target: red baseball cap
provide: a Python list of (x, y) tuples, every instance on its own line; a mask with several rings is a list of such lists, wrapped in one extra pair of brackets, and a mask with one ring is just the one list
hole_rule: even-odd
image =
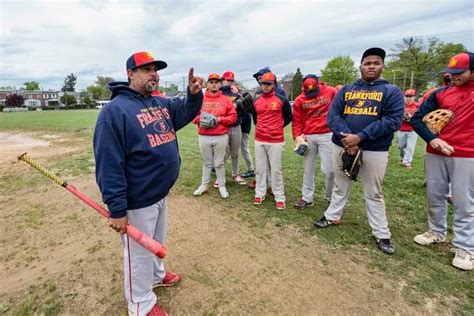
[(274, 73), (270, 72), (266, 73), (264, 73), (261, 78), (259, 82), (260, 83), (266, 82), (267, 83), (275, 83), (276, 81), (276, 77)]
[(404, 94), (406, 96), (416, 96), (416, 90), (414, 89), (407, 89)]
[(474, 54), (470, 53), (461, 53), (452, 57), (449, 62), (447, 68), (443, 69), (441, 72), (453, 74), (458, 74), (462, 73), (467, 70), (473, 69), (474, 67)]
[(211, 73), (208, 77), (208, 81), (212, 80), (216, 80), (221, 81), (221, 78), (219, 74), (215, 73)]
[(139, 52), (135, 53), (127, 59), (126, 65), (126, 69), (129, 70), (133, 70), (140, 67), (151, 64), (155, 64), (157, 68), (158, 71), (167, 67), (167, 63), (163, 61), (154, 59), (154, 58), (150, 53), (146, 52), (142, 51), (144, 52)]
[(308, 75), (303, 78), (303, 82), (302, 86), (304, 91), (311, 91), (317, 89), (319, 82), (317, 76), (313, 75)]
[(224, 72), (222, 76), (222, 80), (228, 80), (232, 81), (236, 80), (233, 78), (235, 77), (234, 73), (230, 71), (225, 71), (227, 72)]

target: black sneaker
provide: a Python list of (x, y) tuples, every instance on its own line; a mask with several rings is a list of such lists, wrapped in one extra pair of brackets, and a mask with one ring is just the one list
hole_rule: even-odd
[(251, 177), (255, 177), (255, 172), (252, 170), (250, 170), (246, 172), (241, 175), (241, 177), (246, 178)]
[(391, 241), (391, 239), (377, 239), (378, 246), (380, 250), (387, 254), (394, 254), (395, 250), (395, 246), (394, 245)]
[(318, 228), (325, 228), (329, 226), (330, 225), (339, 225), (341, 222), (341, 220), (336, 220), (334, 221), (326, 219), (325, 215), (318, 220), (314, 221), (314, 226)]
[(303, 199), (300, 199), (294, 206), (295, 208), (300, 209), (304, 209), (304, 208), (313, 206), (315, 204), (312, 202), (308, 202)]

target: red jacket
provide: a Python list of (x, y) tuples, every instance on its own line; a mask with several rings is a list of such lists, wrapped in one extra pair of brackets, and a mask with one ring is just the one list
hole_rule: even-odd
[(215, 136), (227, 134), (230, 126), (236, 122), (237, 118), (237, 113), (234, 105), (230, 98), (224, 95), (223, 95), (221, 91), (214, 95), (211, 95), (209, 91), (206, 91), (203, 101), (202, 107), (200, 112), (193, 121), (194, 124), (199, 124), (200, 118), (200, 113), (205, 112), (212, 114), (218, 118), (218, 125), (214, 128), (204, 128), (198, 127), (198, 135), (204, 135)]
[[(419, 106), (418, 103), (414, 102), (413, 102), (409, 104), (405, 104), (405, 112), (408, 113), (409, 113), (410, 117), (416, 112)], [(410, 132), (413, 131), (413, 127), (411, 126), (410, 122), (403, 120), (402, 124), (400, 128), (400, 131), (406, 132)]]
[(302, 134), (308, 135), (309, 134), (322, 134), (331, 132), (326, 123), (326, 117), (327, 117), (330, 105), (337, 91), (335, 88), (328, 86), (324, 83), (319, 84), (320, 91), (317, 97), (311, 98), (307, 98), (303, 92), (294, 100), (293, 109), (292, 134), (294, 139)]
[[(449, 144), (454, 147), (454, 152), (450, 157), (461, 157), (474, 158), (474, 81), (470, 81), (460, 86), (451, 86), (438, 89), (431, 94), (412, 118), (411, 123), (416, 131), (428, 144), (426, 148), (427, 152), (434, 154), (443, 156), (444, 154), (432, 148), (429, 144), (430, 141), (437, 137), (444, 140)], [(422, 120), (425, 115), (438, 108), (448, 109), (454, 112), (454, 117), (441, 131), (439, 135), (434, 135), (426, 126)]]
[(285, 97), (278, 95), (273, 91), (268, 94), (262, 94), (254, 101), (254, 120), (256, 123), (255, 139), (260, 142), (275, 143), (279, 143), (284, 142), (284, 128), (292, 119), (291, 107), (288, 101)]

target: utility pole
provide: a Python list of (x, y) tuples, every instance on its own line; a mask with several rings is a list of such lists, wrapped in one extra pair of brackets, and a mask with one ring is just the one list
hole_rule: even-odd
[(409, 43), (407, 51), (407, 56), (405, 64), (405, 69), (404, 73), (403, 86), (402, 91), (405, 91), (406, 86), (406, 82), (408, 73), (408, 67), (410, 58), (411, 48), (413, 41), (413, 37), (410, 37), (409, 42)]
[(414, 72), (412, 69), (411, 74), (410, 90), (411, 89), (413, 89), (414, 76)]
[(186, 92), (185, 87), (185, 76), (182, 77), (183, 90), (181, 91)]

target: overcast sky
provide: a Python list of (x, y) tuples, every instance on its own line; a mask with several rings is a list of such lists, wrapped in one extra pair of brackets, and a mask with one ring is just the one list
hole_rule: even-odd
[(173, 83), (182, 86), (182, 77), (186, 75), (190, 66), (194, 66), (198, 74), (207, 75), (212, 72), (222, 73), (227, 70), (234, 71), (238, 80), (251, 87), (256, 84), (251, 75), (264, 66), (269, 66), (280, 77), (300, 67), (303, 74), (319, 72), (331, 58), (337, 55), (350, 55), (358, 65), (362, 52), (368, 47), (379, 46), (390, 52), (402, 39), (411, 36), (426, 39), (434, 36), (445, 42), (463, 43), (470, 51), (474, 51), (474, 0), (423, 0), (397, 1), (393, 0), (321, 1), (188, 1), (56, 0), (0, 0), (0, 86), (15, 86), (19, 88), (27, 81), (38, 81), (43, 89), (61, 89), (66, 74), (75, 73), (78, 77), (76, 91), (92, 85), (98, 75), (112, 77), (117, 80), (126, 80), (125, 61), (133, 52), (147, 50), (156, 58), (168, 62), (168, 68), (160, 72), (162, 86)]

